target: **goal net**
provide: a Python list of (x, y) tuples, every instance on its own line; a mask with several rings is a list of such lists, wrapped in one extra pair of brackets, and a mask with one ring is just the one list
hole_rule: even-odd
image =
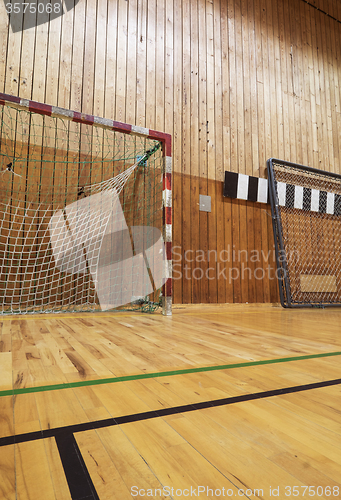
[(165, 314), (171, 314), (171, 260), (170, 256), (171, 234), (171, 164), (169, 136), (142, 128), (0, 94), (0, 283), (1, 313), (24, 313), (102, 311), (117, 309), (136, 309), (153, 312), (160, 304)]
[(268, 162), (268, 176), (277, 262), (277, 273), (281, 302), (284, 307), (341, 305), (341, 176), (331, 173), (271, 158)]

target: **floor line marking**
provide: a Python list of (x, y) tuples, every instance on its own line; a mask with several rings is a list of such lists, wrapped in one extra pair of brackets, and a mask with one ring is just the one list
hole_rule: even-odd
[(100, 500), (85, 463), (81, 452), (75, 439), (74, 434), (66, 432), (59, 432), (54, 436), (57, 446), (72, 500), (80, 500), (84, 499), (93, 500)]
[(263, 360), (224, 365), (220, 365), (192, 368), (161, 372), (146, 373), (101, 379), (83, 381), (57, 384), (51, 385), (12, 389), (0, 391), (0, 397), (17, 395), (66, 389), (105, 384), (131, 381), (170, 376), (180, 375), (212, 371), (218, 371), (230, 369), (281, 363), (287, 362), (336, 356), (340, 356), (341, 352), (333, 352), (329, 353), (323, 353), (285, 358), (280, 358), (268, 360)]
[(48, 429), (22, 434), (7, 436), (0, 438), (0, 447), (5, 446), (55, 437), (62, 435), (66, 433), (71, 434), (113, 426), (157, 418), (199, 410), (206, 409), (238, 403), (251, 401), (289, 394), (338, 385), (341, 385), (341, 379), (334, 379), (332, 380), (324, 381), (296, 386), (236, 396), (190, 404), (156, 410), (152, 410), (144, 412), (101, 420)]

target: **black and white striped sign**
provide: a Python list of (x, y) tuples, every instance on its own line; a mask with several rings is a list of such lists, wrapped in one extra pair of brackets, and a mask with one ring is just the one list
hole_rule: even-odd
[(225, 172), (224, 193), (224, 197), (228, 197), (262, 203), (269, 203), (268, 184), (267, 179), (259, 178), (233, 172)]
[[(279, 206), (284, 206), (289, 208), (293, 208), (325, 214), (336, 215), (341, 215), (341, 195), (339, 194), (288, 184), (281, 182), (276, 182)], [(225, 172), (224, 191), (224, 197), (228, 197), (262, 203), (269, 203), (268, 180), (264, 179), (231, 172)]]

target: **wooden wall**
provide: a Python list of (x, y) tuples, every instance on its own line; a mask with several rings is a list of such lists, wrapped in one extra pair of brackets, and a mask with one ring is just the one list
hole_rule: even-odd
[[(278, 300), (273, 261), (273, 241), (269, 207), (222, 198), (223, 171), (228, 170), (264, 177), (266, 158), (275, 157), (340, 173), (341, 119), (339, 80), (341, 76), (341, 1), (331, 0), (80, 0), (76, 7), (61, 17), (37, 27), (13, 33), (9, 26), (4, 4), (0, 2), (0, 90), (15, 95), (168, 132), (173, 135), (174, 183), (174, 302), (266, 302)], [(199, 212), (199, 194), (211, 195), (212, 213)], [(210, 250), (211, 260), (206, 259)]]

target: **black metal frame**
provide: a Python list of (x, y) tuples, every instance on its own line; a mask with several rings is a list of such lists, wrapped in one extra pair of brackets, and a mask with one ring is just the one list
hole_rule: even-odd
[(277, 269), (276, 274), (278, 279), (280, 299), (282, 307), (287, 308), (336, 307), (340, 307), (341, 303), (297, 303), (293, 302), (290, 285), (290, 279), (287, 267), (286, 253), (283, 240), (282, 223), (273, 169), (273, 164), (281, 165), (296, 168), (301, 170), (334, 178), (341, 179), (341, 175), (290, 162), (274, 158), (270, 158), (267, 162), (268, 179), (269, 199), (271, 207), (272, 221), (274, 237), (276, 262)]

